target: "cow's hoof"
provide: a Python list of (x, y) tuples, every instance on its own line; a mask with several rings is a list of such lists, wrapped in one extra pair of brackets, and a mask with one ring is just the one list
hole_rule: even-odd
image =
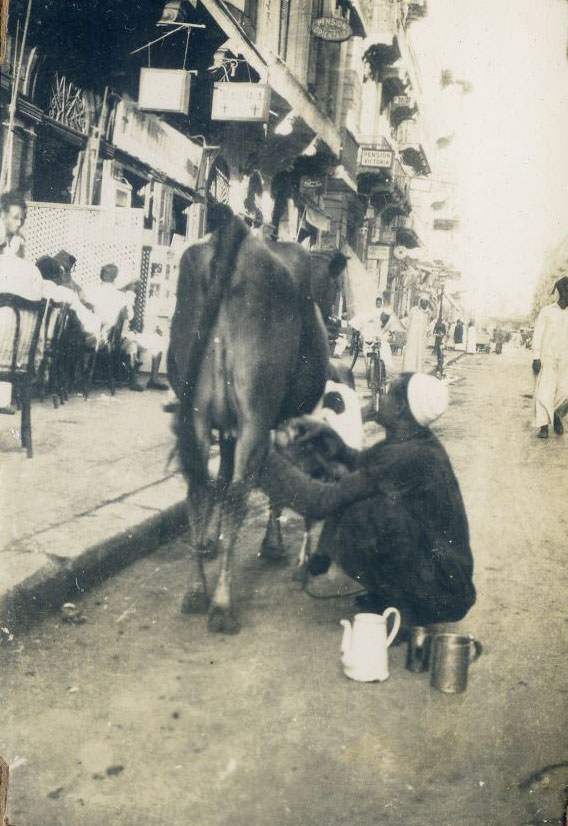
[(181, 606), (181, 613), (186, 614), (205, 614), (209, 609), (210, 602), (208, 596), (202, 591), (187, 591), (183, 598)]
[(263, 541), (260, 552), (259, 551), (258, 557), (266, 561), (277, 564), (284, 565), (288, 564), (288, 558), (286, 553), (282, 546), (276, 545)]
[(304, 585), (307, 583), (309, 568), (307, 562), (296, 567), (293, 573), (292, 578), (294, 582), (298, 582)]
[(208, 539), (199, 549), (199, 554), (203, 559), (208, 560), (212, 560), (217, 558), (219, 553), (218, 545), (216, 541), (212, 539)]
[(219, 606), (213, 606), (209, 612), (208, 623), (208, 630), (213, 633), (236, 634), (240, 632), (240, 624), (232, 609), (226, 609)]

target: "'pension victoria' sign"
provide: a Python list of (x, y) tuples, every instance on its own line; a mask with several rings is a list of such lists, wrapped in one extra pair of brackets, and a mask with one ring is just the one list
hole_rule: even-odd
[(350, 25), (348, 21), (340, 17), (323, 17), (315, 19), (312, 23), (312, 34), (317, 37), (323, 40), (335, 42), (341, 42), (350, 38), (353, 33)]
[(361, 147), (360, 164), (361, 167), (375, 168), (390, 169), (392, 165), (394, 154), (392, 150), (385, 149), (374, 147)]

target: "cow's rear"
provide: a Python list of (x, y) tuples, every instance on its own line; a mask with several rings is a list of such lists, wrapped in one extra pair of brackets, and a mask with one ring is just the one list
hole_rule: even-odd
[[(230, 217), (221, 231), (187, 250), (181, 261), (177, 303), (172, 325), (169, 363), (172, 382), (181, 401), (177, 424), (178, 447), (189, 487), (188, 496), (191, 538), (200, 576), (198, 587), (192, 586), (184, 599), (184, 611), (200, 611), (208, 606), (210, 629), (231, 633), (238, 630), (231, 599), (231, 563), (234, 544), (245, 515), (247, 497), (268, 447), (270, 431), (289, 407), (297, 409), (300, 394), (307, 409), (315, 404), (323, 388), (328, 354), (324, 327), (309, 295), (309, 256), (299, 257), (300, 265), (293, 272), (266, 244), (251, 235), (239, 219)], [(211, 542), (216, 542), (222, 557), (218, 583), (209, 602), (203, 567), (203, 553)], [(219, 478), (213, 482), (208, 479), (207, 466), (212, 429), (220, 431), (221, 467)], [(306, 273), (302, 270), (302, 261), (308, 261)]]

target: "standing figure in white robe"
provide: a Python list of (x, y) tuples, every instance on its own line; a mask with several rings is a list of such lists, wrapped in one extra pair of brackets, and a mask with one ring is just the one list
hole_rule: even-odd
[(382, 296), (377, 296), (375, 310), (358, 313), (349, 322), (350, 327), (358, 331), (362, 339), (367, 354), (372, 343), (377, 338), (381, 343), (380, 357), (384, 364), (387, 375), (393, 374), (393, 366), (392, 351), (388, 338), (391, 329), (396, 329), (393, 325), (396, 317), (391, 308), (384, 309)]
[(419, 304), (411, 308), (408, 317), (407, 338), (403, 356), (402, 372), (423, 372), (423, 366), (426, 350), (426, 341), (428, 329), (428, 317), (427, 313), (428, 303), (426, 299), (420, 299)]
[(546, 306), (541, 310), (536, 320), (533, 341), (533, 358), (532, 369), (536, 377), (535, 394), (535, 422), (539, 429), (538, 436), (543, 439), (548, 437), (549, 425), (553, 424), (555, 433), (562, 435), (564, 431), (562, 418), (568, 410), (568, 276), (564, 276), (554, 285), (559, 297), (557, 303)]
[(466, 352), (469, 354), (475, 354), (477, 349), (477, 338), (476, 329), (474, 321), (470, 321), (467, 329), (466, 348)]

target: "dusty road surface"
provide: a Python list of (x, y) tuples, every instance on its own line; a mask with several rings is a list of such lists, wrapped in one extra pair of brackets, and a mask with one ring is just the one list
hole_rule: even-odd
[[(471, 669), (468, 693), (449, 697), (430, 688), (427, 675), (413, 675), (404, 669), (404, 648), (391, 649), (391, 678), (384, 684), (349, 683), (339, 668), (340, 618), (352, 614), (350, 599), (315, 601), (291, 582), (291, 568), (270, 567), (256, 558), (264, 519), (258, 496), (239, 548), (238, 592), (243, 629), (237, 637), (208, 636), (204, 619), (178, 613), (187, 566), (183, 541), (175, 541), (87, 594), (76, 596), (87, 622), (74, 625), (51, 616), (26, 635), (2, 645), (0, 666), (1, 752), (14, 766), (10, 791), (12, 822), (26, 826), (88, 826), (140, 824), (147, 826), (312, 826), (378, 826), (463, 826), (561, 823), (568, 779), (568, 681), (566, 587), (568, 437), (537, 441), (530, 423), (530, 357), (507, 354), (464, 358), (453, 369), (452, 408), (437, 428), (455, 463), (470, 517), (479, 600), (462, 626), (483, 641), (484, 655)], [(300, 522), (291, 515), (285, 533), (289, 548), (298, 546)]]

